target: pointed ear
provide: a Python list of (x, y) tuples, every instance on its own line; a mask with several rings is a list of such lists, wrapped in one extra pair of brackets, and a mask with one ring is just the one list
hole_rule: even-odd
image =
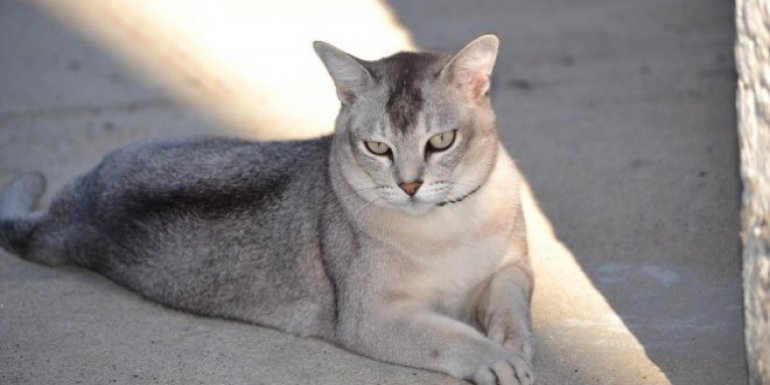
[(351, 104), (362, 91), (373, 84), (372, 76), (354, 56), (350, 55), (327, 43), (316, 40), (313, 44), (314, 49), (334, 81), (337, 91), (338, 97), (342, 103), (347, 105)]
[(498, 38), (494, 34), (480, 36), (468, 44), (447, 63), (442, 70), (440, 76), (448, 82), (459, 89), (472, 100), (477, 100), (486, 94), (489, 88), (491, 75), (495, 62), (498, 50), (499, 42)]

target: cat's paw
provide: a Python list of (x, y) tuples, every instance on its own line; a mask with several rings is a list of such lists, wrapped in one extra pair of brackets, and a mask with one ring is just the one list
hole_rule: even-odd
[(533, 385), (535, 379), (532, 366), (528, 360), (518, 355), (515, 355), (507, 359), (499, 361), (489, 365), (483, 365), (478, 368), (472, 379), (476, 385)]
[(502, 344), (505, 348), (509, 350), (520, 354), (528, 360), (531, 361), (534, 356), (535, 346), (535, 342), (534, 338), (531, 334), (527, 333), (526, 335), (510, 335), (506, 338), (504, 340)]
[(490, 319), (487, 326), (487, 337), (493, 341), (503, 346), (508, 350), (521, 355), (530, 362), (534, 356), (535, 344), (535, 340), (528, 326), (526, 320), (518, 316), (512, 312), (501, 311), (496, 313)]

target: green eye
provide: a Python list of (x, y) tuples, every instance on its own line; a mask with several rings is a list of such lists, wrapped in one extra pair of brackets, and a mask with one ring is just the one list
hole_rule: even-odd
[(381, 142), (373, 141), (364, 141), (365, 145), (368, 150), (372, 153), (376, 155), (385, 155), (390, 152), (390, 148), (385, 144)]
[(435, 135), (429, 139), (428, 144), (428, 150), (433, 152), (442, 151), (447, 149), (453, 144), (455, 137), (455, 130), (450, 131)]

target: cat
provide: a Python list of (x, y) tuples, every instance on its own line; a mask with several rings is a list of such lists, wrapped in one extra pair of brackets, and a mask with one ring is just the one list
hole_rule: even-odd
[(223, 138), (164, 140), (126, 146), (107, 155), (97, 167), (66, 185), (53, 199), (47, 211), (34, 211), (46, 185), (41, 173), (20, 174), (0, 194), (0, 246), (23, 258), (48, 265), (72, 264), (90, 268), (149, 299), (185, 311), (273, 327), (302, 336), (316, 336), (363, 355), (387, 362), (440, 372), (479, 384), (532, 385), (534, 344), (529, 311), (533, 284), (519, 192), (522, 176), (498, 138), (495, 118), (488, 91), (500, 41), (493, 35), (483, 35), (455, 54), (402, 52), (376, 61), (364, 61), (320, 41), (313, 46), (332, 78), (341, 104), (333, 135), (304, 141), (260, 142)]

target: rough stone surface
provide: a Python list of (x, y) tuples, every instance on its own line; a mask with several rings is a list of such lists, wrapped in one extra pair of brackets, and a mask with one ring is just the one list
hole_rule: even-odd
[(764, 0), (737, 0), (736, 5), (737, 35), (736, 60), (739, 77), (737, 99), (739, 129), (741, 169), (744, 190), (743, 194), (742, 223), (744, 292), (747, 358), (751, 385), (770, 385), (770, 6)]

